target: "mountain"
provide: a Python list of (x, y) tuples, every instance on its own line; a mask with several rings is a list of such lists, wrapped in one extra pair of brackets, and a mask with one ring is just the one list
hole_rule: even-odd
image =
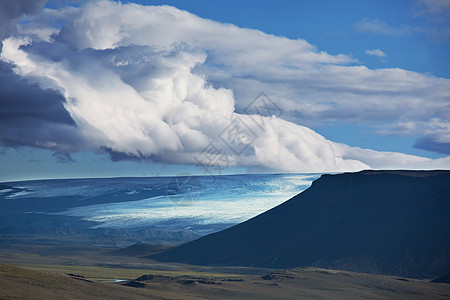
[(171, 261), (203, 265), (231, 265), (282, 268), (303, 267), (308, 266), (411, 277), (434, 277), (447, 273), (450, 268), (450, 171), (364, 171), (356, 173), (348, 173), (333, 175), (323, 175), (308, 189), (280, 205), (247, 221), (222, 231), (204, 237), (150, 257), (162, 261)]

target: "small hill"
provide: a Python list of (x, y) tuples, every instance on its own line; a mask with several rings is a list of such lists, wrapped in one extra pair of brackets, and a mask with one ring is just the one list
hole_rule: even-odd
[(0, 299), (41, 299), (45, 300), (50, 299), (142, 299), (149, 299), (152, 294), (148, 291), (141, 291), (113, 284), (92, 282), (82, 276), (76, 275), (70, 276), (66, 276), (34, 271), (6, 264), (0, 264)]
[(111, 251), (111, 254), (122, 256), (140, 257), (147, 256), (167, 250), (171, 248), (172, 248), (172, 246), (164, 245), (155, 245), (143, 243), (137, 243), (128, 247), (117, 250), (115, 250)]
[(450, 284), (450, 273), (449, 273), (432, 280), (433, 283), (445, 283)]
[(348, 173), (333, 175), (324, 175), (313, 183), (311, 187), (288, 201), (250, 220), (220, 232), (209, 235), (150, 257), (154, 259), (204, 265), (228, 265), (279, 268), (287, 268), (313, 266), (362, 272), (421, 278), (426, 277), (435, 277), (450, 270), (450, 171), (364, 171), (356, 173)]

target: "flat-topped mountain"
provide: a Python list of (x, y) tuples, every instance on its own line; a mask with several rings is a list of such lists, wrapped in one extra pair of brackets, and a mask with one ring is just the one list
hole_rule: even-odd
[(437, 277), (450, 271), (450, 171), (363, 171), (356, 173), (348, 173), (333, 175), (324, 175), (314, 182), (310, 188), (280, 205), (247, 221), (220, 232), (214, 233), (151, 257), (158, 260), (205, 265), (230, 265), (284, 268), (311, 266), (413, 277)]

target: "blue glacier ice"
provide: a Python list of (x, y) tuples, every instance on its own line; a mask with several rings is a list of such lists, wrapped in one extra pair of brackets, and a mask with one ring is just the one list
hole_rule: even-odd
[(44, 180), (0, 183), (0, 199), (4, 213), (8, 209), (27, 214), (43, 214), (49, 216), (61, 216), (74, 217), (91, 222), (91, 228), (109, 228), (116, 229), (147, 228), (169, 230), (187, 230), (202, 235), (223, 229), (251, 218), (282, 203), (310, 186), (313, 180), (317, 179), (321, 174), (257, 174), (210, 176), (190, 176), (186, 174), (172, 177), (81, 179)]

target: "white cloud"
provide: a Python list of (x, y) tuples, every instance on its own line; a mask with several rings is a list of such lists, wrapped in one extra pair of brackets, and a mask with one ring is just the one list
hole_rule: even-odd
[[(47, 9), (39, 16), (29, 19), (29, 25), (21, 25), (19, 34), (4, 41), (1, 59), (16, 65), (15, 72), (45, 87), (59, 90), (66, 97), (65, 107), (69, 112), (85, 141), (80, 150), (107, 151), (119, 159), (126, 157), (139, 157), (167, 163), (195, 164), (206, 157), (202, 151), (211, 143), (225, 154), (228, 161), (221, 161), (221, 165), (234, 165), (284, 171), (312, 172), (354, 170), (398, 166), (406, 168), (413, 163), (427, 163), (433, 160), (397, 153), (387, 153), (354, 148), (331, 142), (306, 127), (276, 117), (265, 117), (263, 129), (249, 116), (242, 113), (245, 107), (262, 91), (266, 91), (283, 111), (286, 117), (298, 122), (320, 120), (368, 121), (372, 120), (397, 121), (399, 117), (426, 122), (432, 110), (438, 119), (450, 111), (441, 108), (448, 104), (449, 80), (397, 69), (384, 69), (372, 70), (356, 64), (356, 59), (346, 55), (332, 55), (320, 51), (304, 40), (293, 40), (203, 19), (184, 11), (168, 6), (148, 6), (99, 1), (76, 8), (53, 10)], [(241, 128), (247, 128), (247, 149), (238, 155), (225, 141), (224, 130), (237, 119)], [(50, 26), (64, 23), (61, 29)]]
[(381, 50), (377, 48), (378, 49), (366, 50), (365, 52), (366, 54), (371, 56), (386, 57), (386, 54)]

